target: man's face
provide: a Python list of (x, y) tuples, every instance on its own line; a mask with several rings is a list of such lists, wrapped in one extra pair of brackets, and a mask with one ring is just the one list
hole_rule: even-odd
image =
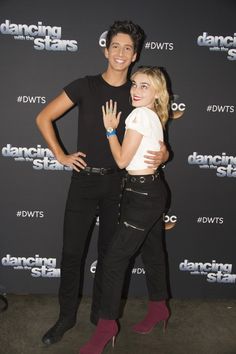
[(108, 60), (109, 64), (109, 66), (115, 70), (123, 71), (128, 69), (131, 63), (135, 61), (137, 55), (138, 54), (134, 52), (134, 47), (133, 42), (131, 38), (128, 34), (120, 33), (116, 34), (118, 35), (113, 36), (111, 43), (108, 49), (106, 47), (105, 51), (105, 55)]

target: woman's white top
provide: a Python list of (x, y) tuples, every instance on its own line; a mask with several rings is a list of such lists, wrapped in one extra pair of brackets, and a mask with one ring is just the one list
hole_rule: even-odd
[(158, 151), (160, 150), (160, 146), (159, 141), (163, 141), (163, 129), (160, 120), (158, 116), (155, 112), (150, 109), (146, 107), (140, 107), (134, 109), (129, 115), (126, 119), (126, 130), (129, 129), (135, 130), (143, 135), (141, 142), (133, 158), (129, 164), (126, 168), (127, 171), (132, 170), (138, 170), (147, 169), (147, 164), (143, 162), (145, 161), (144, 155), (147, 155), (147, 150)]

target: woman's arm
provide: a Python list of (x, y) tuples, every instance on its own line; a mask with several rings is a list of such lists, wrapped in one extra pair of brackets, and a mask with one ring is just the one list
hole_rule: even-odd
[(136, 131), (131, 129), (128, 129), (123, 140), (122, 147), (120, 144), (116, 135), (111, 135), (113, 136), (108, 137), (109, 143), (111, 150), (113, 156), (118, 166), (122, 169), (128, 166), (130, 162), (135, 154), (141, 142), (143, 135)]

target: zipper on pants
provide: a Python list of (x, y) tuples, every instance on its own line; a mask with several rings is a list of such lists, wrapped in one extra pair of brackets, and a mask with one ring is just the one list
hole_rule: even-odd
[(127, 223), (129, 222), (124, 221), (124, 225), (127, 227), (128, 227), (141, 231), (145, 231), (145, 229), (137, 227), (137, 226)]
[(144, 195), (148, 195), (148, 193), (146, 192), (142, 192), (134, 190), (131, 188), (125, 188), (126, 191), (128, 191), (139, 194)]

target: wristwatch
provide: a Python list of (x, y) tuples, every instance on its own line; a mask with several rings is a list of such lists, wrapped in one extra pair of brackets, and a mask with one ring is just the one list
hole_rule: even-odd
[(116, 130), (111, 127), (109, 127), (106, 129), (106, 133), (107, 137), (109, 137), (115, 135), (116, 135)]

